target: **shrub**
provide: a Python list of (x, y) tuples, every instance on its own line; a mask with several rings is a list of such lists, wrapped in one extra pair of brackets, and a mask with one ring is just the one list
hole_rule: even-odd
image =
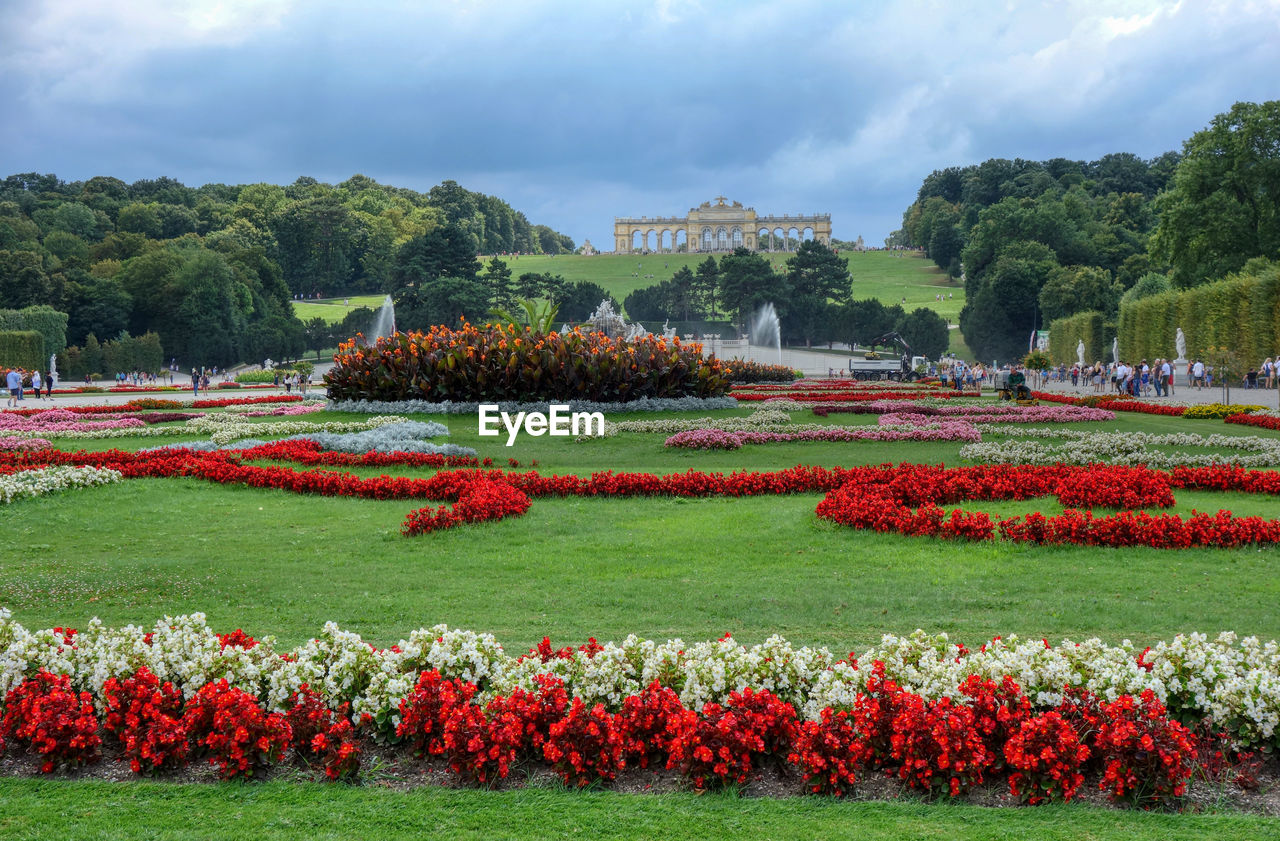
[(1214, 403), (1188, 406), (1181, 416), (1190, 419), (1202, 419), (1221, 420), (1230, 415), (1247, 414), (1263, 410), (1264, 406), (1249, 404), (1231, 404)]
[(181, 409), (184, 405), (178, 401), (145, 397), (132, 399), (126, 402), (122, 408), (133, 411), (153, 411), (162, 410)]
[(945, 792), (953, 798), (983, 782), (983, 770), (991, 763), (981, 735), (975, 725), (974, 713), (969, 707), (956, 704), (946, 697), (928, 702), (918, 694), (903, 694), (901, 704), (893, 722), (892, 750), (894, 758), (899, 764), (898, 775), (909, 787), (932, 793)]
[(866, 744), (866, 762), (870, 767), (889, 768), (895, 765), (892, 742), (893, 732), (893, 722), (902, 704), (905, 693), (897, 683), (885, 677), (885, 664), (880, 661), (875, 661), (864, 691), (856, 695), (851, 712), (856, 730), (861, 733)]
[(465, 781), (482, 784), (492, 784), (506, 777), (522, 743), (522, 723), (512, 712), (491, 706), (489, 715), (477, 704), (465, 703), (453, 707), (444, 725), (443, 745), (453, 771)]
[(618, 715), (618, 726), (623, 739), (626, 756), (642, 768), (647, 768), (652, 760), (656, 764), (665, 764), (670, 753), (670, 726), (685, 710), (676, 693), (668, 687), (661, 686), (656, 679), (638, 695), (632, 695), (624, 699), (621, 711)]
[(457, 707), (468, 704), (476, 691), (476, 685), (464, 681), (443, 679), (437, 669), (421, 673), (413, 691), (399, 703), (400, 722), (396, 728), (396, 736), (411, 739), (418, 756), (441, 755), (446, 751), (444, 736), (446, 723)]
[(1101, 705), (1103, 717), (1096, 740), (1096, 747), (1105, 769), (1099, 787), (1116, 800), (1124, 800), (1144, 808), (1168, 804), (1183, 796), (1196, 754), (1195, 738), (1186, 727), (1168, 718), (1165, 707), (1148, 688), (1137, 699), (1125, 694), (1112, 703)]
[(707, 703), (700, 714), (687, 710), (670, 723), (671, 741), (668, 768), (677, 769), (699, 790), (718, 785), (745, 783), (758, 760), (772, 756), (782, 759), (789, 755), (796, 728), (796, 716), (793, 708), (766, 690), (755, 692), (748, 688), (731, 693), (725, 705)]
[(50, 773), (58, 766), (75, 767), (99, 761), (101, 740), (98, 734), (98, 721), (90, 694), (86, 692), (76, 693), (71, 689), (70, 677), (41, 670), (35, 677), (27, 679), (8, 693), (5, 699), (5, 712), (0, 724), (0, 739), (24, 747), (42, 757), (41, 773)]
[(105, 708), (104, 729), (122, 743), (124, 756), (134, 774), (184, 766), (188, 758), (187, 730), (182, 716), (183, 696), (169, 681), (162, 683), (148, 668), (142, 667), (132, 677), (121, 680), (110, 678), (104, 683), (102, 694)]
[(1051, 711), (1040, 715), (1025, 719), (1010, 736), (1003, 749), (1003, 755), (1011, 772), (1009, 776), (1010, 794), (1032, 805), (1059, 800), (1070, 801), (1075, 795), (1083, 780), (1081, 769), (1090, 756), (1090, 750), (1081, 743), (1074, 727), (1057, 712)]
[(332, 369), (325, 378), (331, 400), (396, 401), (410, 399), (464, 401), (531, 401), (579, 399), (615, 403), (645, 398), (710, 397), (724, 395), (729, 383), (718, 360), (701, 358), (701, 346), (647, 336), (630, 341), (612, 339), (600, 333), (584, 333), (579, 328), (564, 334), (538, 334), (529, 328), (467, 325), (458, 331), (436, 326), (426, 333), (399, 333), (379, 341), (374, 348), (358, 348), (351, 342), (340, 346)]
[(254, 696), (222, 680), (204, 685), (187, 705), (184, 722), (195, 749), (208, 754), (209, 762), (217, 766), (222, 779), (248, 778), (279, 762), (290, 745), (291, 735), (289, 724), (282, 714), (265, 712)]
[(267, 384), (274, 383), (277, 373), (271, 370), (261, 370), (257, 371), (245, 371), (238, 373), (235, 378), (235, 382), (243, 384)]
[(336, 712), (330, 709), (319, 695), (303, 684), (290, 698), (287, 716), (295, 748), (299, 754), (322, 762), (327, 778), (333, 781), (355, 777), (359, 772), (361, 751), (354, 739), (354, 728), (349, 719), (349, 704), (343, 703)]
[(494, 717), (509, 713), (518, 728), (519, 738), (516, 746), (519, 751), (539, 756), (548, 737), (552, 724), (564, 716), (569, 706), (569, 699), (563, 679), (552, 675), (540, 674), (534, 677), (535, 687), (532, 691), (519, 687), (514, 688), (509, 696), (498, 696), (491, 700), (485, 709)]
[(0, 369), (18, 368), (24, 370), (42, 370), (49, 360), (44, 351), (45, 343), (43, 335), (35, 330), (2, 330), (0, 334)]
[(543, 749), (544, 756), (567, 785), (585, 787), (599, 780), (609, 781), (615, 778), (617, 770), (625, 767), (623, 738), (615, 718), (600, 702), (590, 707), (575, 697), (566, 716), (551, 725)]
[(1005, 744), (1012, 735), (1020, 730), (1022, 724), (1030, 714), (1031, 706), (1017, 682), (1007, 675), (1003, 676), (1000, 683), (971, 674), (959, 687), (959, 693), (967, 698), (967, 702), (974, 715), (974, 724), (983, 741), (993, 768), (998, 768), (1003, 762)]
[(788, 366), (764, 364), (748, 360), (734, 359), (722, 360), (724, 371), (730, 381), (734, 383), (779, 382), (791, 382), (797, 379), (797, 372)]
[(799, 728), (788, 761), (799, 769), (810, 792), (815, 794), (824, 793), (842, 797), (847, 788), (856, 782), (857, 773), (869, 760), (871, 751), (866, 741), (856, 729), (853, 715), (846, 711), (834, 711), (829, 707), (822, 710), (820, 721), (805, 721)]

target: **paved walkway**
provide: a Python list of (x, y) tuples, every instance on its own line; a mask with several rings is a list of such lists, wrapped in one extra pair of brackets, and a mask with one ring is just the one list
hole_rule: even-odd
[[(1141, 399), (1156, 404), (1172, 404), (1191, 405), (1224, 402), (1224, 398), (1235, 404), (1252, 404), (1274, 409), (1280, 407), (1280, 390), (1247, 389), (1233, 385), (1229, 391), (1229, 399), (1224, 394), (1224, 389), (1216, 383), (1213, 387), (1197, 389), (1185, 386), (1175, 386), (1174, 394), (1169, 397), (1157, 397), (1152, 394)], [(1083, 397), (1095, 394), (1092, 385), (1073, 387), (1069, 380), (1065, 382), (1045, 382), (1038, 386), (1032, 386), (1037, 390), (1054, 393), (1060, 393)]]

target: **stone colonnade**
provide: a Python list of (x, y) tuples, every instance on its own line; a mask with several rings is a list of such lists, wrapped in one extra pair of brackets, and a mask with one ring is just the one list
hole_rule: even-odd
[(729, 204), (724, 196), (691, 209), (686, 217), (615, 217), (615, 253), (665, 253), (679, 251), (707, 253), (728, 252), (740, 247), (763, 251), (794, 251), (802, 240), (813, 239), (830, 246), (831, 236), (831, 214), (763, 216), (735, 201)]

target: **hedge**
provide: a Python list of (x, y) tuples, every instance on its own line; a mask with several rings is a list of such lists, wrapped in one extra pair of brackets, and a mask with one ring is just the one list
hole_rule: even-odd
[(47, 362), (44, 352), (44, 336), (35, 330), (0, 330), (0, 368), (19, 368), (25, 370), (45, 370)]
[(1050, 324), (1049, 354), (1054, 364), (1073, 364), (1078, 361), (1077, 346), (1082, 339), (1085, 345), (1085, 363), (1090, 366), (1096, 361), (1110, 361), (1110, 344), (1115, 329), (1114, 325), (1104, 322), (1103, 314), (1098, 311), (1084, 311), (1068, 317), (1055, 320)]
[(69, 317), (67, 313), (58, 311), (46, 304), (19, 309), (0, 309), (0, 331), (37, 331), (43, 336), (45, 360), (40, 364), (43, 371), (49, 355), (61, 352), (67, 346), (67, 329)]
[(1188, 359), (1211, 357), (1213, 348), (1226, 348), (1235, 352), (1243, 365), (1256, 368), (1266, 357), (1276, 357), (1280, 350), (1280, 263), (1252, 261), (1243, 272), (1220, 281), (1181, 291), (1171, 291), (1120, 305), (1119, 334), (1122, 357), (1135, 359), (1173, 356), (1176, 352), (1175, 337), (1179, 326), (1185, 333)]

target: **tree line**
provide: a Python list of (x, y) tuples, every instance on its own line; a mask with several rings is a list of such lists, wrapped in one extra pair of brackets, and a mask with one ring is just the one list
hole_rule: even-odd
[(1091, 162), (1054, 159), (1042, 162), (998, 159), (936, 171), (924, 179), (915, 201), (904, 213), (903, 228), (890, 238), (895, 242), (922, 248), (941, 268), (965, 280), (966, 304), (959, 319), (966, 341), (979, 358), (1013, 359), (1025, 353), (1031, 331), (1080, 312), (1097, 311), (1114, 323), (1122, 302), (1211, 282), (1241, 269), (1250, 258), (1280, 259), (1280, 100), (1260, 104), (1238, 103), (1187, 140), (1180, 152), (1167, 152), (1148, 161), (1128, 153), (1112, 154)]
[(286, 187), (268, 184), (186, 186), (170, 177), (127, 182), (102, 175), (83, 182), (65, 182), (51, 174), (14, 174), (0, 182), (0, 308), (23, 309), (44, 304), (68, 315), (66, 342), (83, 348), (91, 335), (98, 341), (156, 333), (167, 356), (191, 364), (227, 365), (244, 360), (294, 357), (303, 351), (308, 335), (290, 306), (295, 298), (394, 291), (399, 253), (407, 245), (444, 225), (457, 232), (473, 255), (478, 252), (562, 253), (573, 250), (573, 240), (542, 225), (535, 225), (499, 198), (469, 191), (448, 180), (425, 193), (381, 184), (360, 174), (334, 186), (303, 177)]

